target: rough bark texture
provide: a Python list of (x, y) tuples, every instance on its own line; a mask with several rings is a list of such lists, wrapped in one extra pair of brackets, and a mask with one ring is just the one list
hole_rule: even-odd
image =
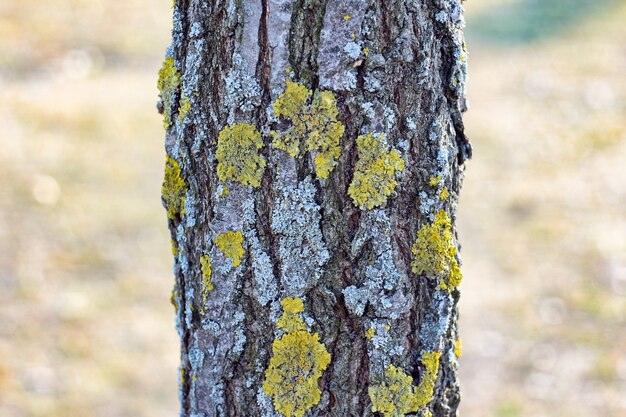
[[(169, 157), (164, 193), (175, 258), (173, 299), (181, 342), (180, 394), (181, 416), (262, 416), (299, 415), (304, 411), (284, 411), (264, 383), (278, 341), (287, 334), (317, 335), (331, 359), (314, 386), (320, 389), (319, 403), (305, 407), (307, 416), (349, 416), (456, 415), (460, 395), (455, 375), (458, 364), (457, 303), (459, 290), (450, 281), (450, 271), (457, 263), (454, 218), (464, 163), (472, 152), (462, 130), (466, 55), (462, 32), (463, 22), (461, 0), (175, 0), (173, 41), (166, 55), (174, 67), (161, 70), (161, 110), (165, 113), (166, 151)], [(338, 111), (337, 120), (346, 127), (340, 140), (340, 156), (326, 179), (316, 171), (316, 155), (322, 152), (302, 145), (296, 158), (276, 146), (275, 132), (286, 132), (295, 120), (277, 116), (275, 104), (285, 89), (287, 79), (309, 89), (308, 109), (321, 91), (332, 91)], [(379, 202), (358, 207), (349, 192), (360, 159), (357, 138), (371, 133), (398, 162), (397, 171), (382, 175), (397, 182)], [(257, 183), (218, 175), (218, 144), (243, 123), (255, 126), (263, 142), (256, 155), (266, 161)], [(388, 411), (376, 406), (375, 394), (393, 368), (409, 377), (410, 387), (426, 387), (427, 405), (401, 407), (398, 399), (387, 399)], [(431, 231), (431, 240), (443, 239), (444, 254), (425, 243), (432, 256), (444, 263), (442, 269), (425, 268), (414, 250), (420, 231)], [(244, 254), (241, 259), (218, 240), (228, 232), (241, 233)], [(433, 353), (439, 359), (432, 396), (428, 388), (429, 368), (424, 358)], [(303, 309), (286, 318), (285, 297), (303, 300)], [(276, 323), (282, 317), (307, 328), (298, 333)], [(452, 225), (435, 230), (435, 223), (448, 219)], [(236, 166), (248, 160), (232, 154)]]

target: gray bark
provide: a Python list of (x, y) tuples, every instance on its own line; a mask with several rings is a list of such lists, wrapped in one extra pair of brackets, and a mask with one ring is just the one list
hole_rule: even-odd
[[(461, 0), (175, 0), (172, 43), (167, 52), (181, 76), (160, 106), (170, 120), (165, 141), (167, 155), (178, 163), (184, 184), (184, 209), (174, 210), (169, 222), (175, 252), (173, 300), (181, 343), (180, 416), (280, 416), (273, 398), (262, 389), (275, 341), (287, 333), (277, 326), (285, 297), (299, 297), (305, 304), (300, 316), (311, 334), (316, 333), (332, 359), (317, 382), (321, 394), (319, 402), (307, 409), (306, 416), (340, 416), (405, 415), (373, 412), (368, 388), (381, 379), (389, 364), (402, 369), (417, 386), (425, 377), (423, 352), (441, 353), (432, 399), (426, 407), (406, 413), (412, 415), (455, 416), (460, 397), (457, 381), (457, 287), (442, 288), (440, 275), (412, 271), (415, 255), (411, 252), (419, 230), (435, 222), (435, 214), (443, 209), (452, 220), (452, 235), (455, 246), (454, 218), (465, 161), (472, 153), (463, 131), (464, 91), (466, 58)], [(285, 88), (286, 77), (308, 88), (311, 92), (332, 91), (339, 111), (337, 119), (346, 126), (340, 142), (341, 155), (327, 180), (316, 175), (314, 153), (304, 150), (298, 159), (273, 146), (271, 131), (288, 129), (290, 121), (275, 115), (271, 107)], [(383, 133), (389, 150), (396, 150), (405, 163), (386, 202), (371, 209), (357, 207), (348, 193), (358, 159), (357, 136)], [(216, 156), (219, 132), (238, 123), (252, 124), (261, 134), (263, 145), (259, 152), (267, 162), (258, 188), (218, 177)], [(218, 236), (228, 231), (241, 231), (245, 252), (238, 267), (215, 243)], [(210, 255), (212, 291), (207, 291), (200, 258)], [(185, 99), (191, 104), (188, 112), (182, 110)], [(171, 209), (172, 204), (165, 195), (165, 206)], [(440, 196), (445, 187), (450, 197)]]

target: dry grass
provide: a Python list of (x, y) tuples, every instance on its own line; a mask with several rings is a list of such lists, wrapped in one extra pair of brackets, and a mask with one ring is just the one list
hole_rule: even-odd
[[(177, 342), (169, 296), (172, 283), (168, 233), (159, 194), (163, 163), (163, 131), (155, 106), (155, 76), (169, 37), (169, 2), (158, 5), (145, 1), (25, 0), (0, 3), (0, 326), (0, 416), (169, 416), (177, 414)], [(626, 125), (626, 49), (626, 7), (615, 3), (568, 26), (563, 32), (529, 42), (490, 44), (470, 25), (496, 4), (495, 0), (474, 0), (467, 4), (471, 53), (469, 95), (472, 107), (465, 121), (475, 147), (475, 158), (469, 164), (460, 207), (459, 227), (463, 245), (464, 273), (461, 322), (464, 350), (461, 373), (464, 395), (462, 410), (465, 416), (588, 416), (615, 417), (626, 415), (626, 216)]]

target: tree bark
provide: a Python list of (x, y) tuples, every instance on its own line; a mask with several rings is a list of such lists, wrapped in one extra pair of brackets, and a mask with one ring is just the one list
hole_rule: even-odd
[(453, 416), (460, 399), (456, 375), (460, 353), (457, 323), (459, 264), (454, 219), (465, 160), (472, 154), (462, 128), (466, 58), (461, 0), (175, 0), (172, 43), (159, 78), (168, 158), (162, 198), (168, 213), (174, 257), (176, 324), (181, 340), (180, 392), (181, 416)]

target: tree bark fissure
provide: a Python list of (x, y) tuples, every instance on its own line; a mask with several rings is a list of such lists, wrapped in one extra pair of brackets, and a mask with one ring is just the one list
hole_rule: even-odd
[[(449, 272), (458, 261), (454, 218), (466, 160), (472, 153), (464, 131), (466, 53), (461, 0), (217, 0), (176, 0), (171, 43), (168, 52), (181, 76), (165, 114), (172, 114), (165, 141), (166, 153), (178, 163), (185, 187), (181, 210), (169, 219), (174, 256), (176, 324), (181, 340), (180, 393), (181, 417), (242, 416), (348, 416), (455, 416), (460, 397), (456, 374), (459, 351), (457, 316), (458, 289), (448, 281)], [(278, 353), (277, 343), (292, 332), (278, 325), (289, 297), (304, 301), (296, 319), (309, 335), (319, 335), (319, 342), (331, 358), (311, 390), (319, 389), (319, 399), (301, 401), (292, 412), (264, 384), (271, 361)], [(334, 116), (315, 114), (325, 92), (331, 92), (337, 109), (336, 119), (345, 129), (339, 143), (340, 153), (327, 178), (318, 171), (318, 157), (324, 149), (310, 147), (304, 136), (295, 157), (277, 147), (274, 132), (286, 132), (300, 121), (278, 116), (274, 104), (285, 90), (287, 79), (309, 92), (302, 111), (303, 126), (310, 130), (317, 119), (328, 130)], [(358, 143), (371, 133), (386, 155), (394, 155), (402, 161), (391, 190), (371, 208), (358, 205), (350, 190), (367, 149)], [(264, 161), (258, 186), (220, 177), (218, 147), (228, 129), (244, 125), (259, 133), (263, 144), (255, 153)], [(432, 272), (416, 272), (416, 242), (419, 232), (431, 230), (446, 239), (446, 268)], [(412, 381), (407, 389), (417, 391), (433, 378), (432, 393), (424, 406), (416, 397), (413, 405), (401, 404), (399, 399), (376, 399), (375, 393), (395, 368)], [(244, 252), (240, 260), (217, 241), (219, 237), (240, 235)], [(433, 376), (426, 359), (433, 353), (438, 361)], [(249, 160), (240, 160), (235, 170), (251, 166)], [(209, 259), (210, 275), (204, 270), (201, 259)], [(392, 403), (396, 411), (385, 411), (383, 402)]]

